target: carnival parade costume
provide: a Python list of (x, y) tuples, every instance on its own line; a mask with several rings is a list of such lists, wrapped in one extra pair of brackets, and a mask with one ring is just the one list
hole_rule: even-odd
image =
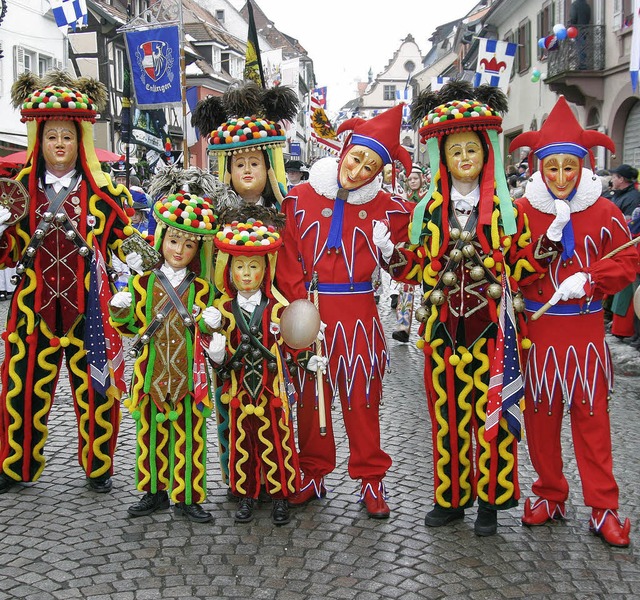
[[(520, 438), (519, 396), (514, 397), (510, 412), (505, 409), (491, 439), (486, 434), (490, 379), (493, 375), (492, 364), (500, 364), (498, 339), (500, 312), (509, 310), (511, 294), (516, 311), (523, 309), (517, 283), (537, 278), (544, 265), (555, 255), (558, 245), (545, 238), (533, 245), (524, 214), (515, 212), (507, 190), (497, 139), (507, 99), (497, 90), (483, 86), (473, 89), (461, 81), (444, 87), (440, 94), (418, 96), (412, 108), (415, 120), (424, 116), (419, 132), (429, 151), (433, 177), (428, 194), (415, 209), (410, 232), (412, 245), (408, 249), (398, 248), (388, 263), (393, 279), (422, 284), (423, 300), (417, 316), (421, 322), (419, 347), (423, 348), (425, 359), (424, 377), (432, 428), (434, 471), (434, 510), (427, 515), (425, 524), (437, 527), (464, 516), (464, 511), (478, 500), (479, 510), (475, 530), (478, 535), (493, 535), (496, 527), (495, 510), (515, 507), (519, 498), (517, 463), (517, 443)], [(485, 150), (484, 162), (478, 181), (476, 204), (457, 212), (453, 198), (455, 191), (441, 153), (449, 135), (475, 131)], [(517, 332), (513, 329), (504, 340), (514, 359), (509, 376), (517, 381), (519, 376)]]
[[(78, 461), (89, 479), (90, 486), (97, 491), (109, 491), (120, 416), (120, 392), (114, 388), (102, 395), (92, 387), (86, 346), (89, 333), (85, 317), (90, 295), (98, 292), (89, 285), (90, 262), (96, 245), (109, 264), (124, 237), (132, 232), (124, 206), (130, 204), (130, 195), (124, 186), (114, 187), (109, 178), (100, 168), (93, 144), (93, 123), (106, 98), (105, 86), (94, 80), (73, 80), (66, 73), (54, 72), (41, 81), (28, 73), (14, 83), (11, 96), (15, 106), (21, 108), (22, 120), (26, 122), (28, 135), (27, 164), (17, 178), (27, 189), (30, 200), (27, 214), (7, 229), (3, 236), (0, 263), (16, 267), (18, 283), (9, 308), (6, 330), (4, 334), (5, 358), (2, 369), (2, 393), (0, 403), (0, 458), (3, 483), (37, 481), (45, 466), (44, 447), (48, 432), (47, 421), (53, 402), (63, 356), (67, 365), (78, 427)], [(78, 132), (76, 169), (63, 181), (59, 192), (45, 182), (42, 133), (46, 123), (52, 121), (70, 124)]]
[[(136, 422), (136, 488), (145, 492), (150, 500), (165, 499), (167, 492), (179, 511), (195, 521), (211, 520), (209, 514), (192, 508), (206, 499), (207, 418), (212, 414), (208, 375), (201, 336), (212, 333), (207, 321), (207, 310), (213, 305), (214, 289), (209, 280), (213, 248), (213, 238), (217, 230), (217, 220), (212, 202), (186, 192), (176, 192), (154, 203), (154, 215), (158, 223), (154, 240), (155, 248), (163, 250), (164, 260), (153, 269), (131, 276), (127, 289), (113, 297), (110, 308), (113, 321), (124, 335), (136, 335), (131, 351), (136, 355), (129, 397), (125, 404)], [(168, 261), (166, 243), (171, 237), (182, 244), (193, 243), (198, 249), (190, 263), (179, 270)], [(135, 504), (128, 512), (134, 516), (148, 513), (138, 511)], [(162, 507), (168, 509), (168, 498)], [(186, 253), (183, 246), (180, 257)]]
[(523, 521), (526, 525), (539, 525), (547, 521), (564, 518), (569, 489), (563, 470), (561, 435), (563, 412), (570, 414), (573, 445), (580, 475), (585, 504), (593, 508), (590, 528), (612, 545), (625, 546), (629, 544), (629, 521), (622, 525), (617, 513), (619, 491), (613, 474), (609, 406), (613, 382), (613, 368), (605, 337), (602, 299), (621, 290), (636, 277), (637, 250), (631, 246), (610, 257), (605, 256), (629, 241), (631, 236), (624, 215), (613, 202), (601, 196), (601, 183), (591, 170), (583, 168), (583, 160), (592, 146), (601, 145), (614, 152), (613, 142), (602, 133), (581, 129), (564, 97), (560, 97), (541, 130), (520, 135), (511, 143), (511, 149), (526, 145), (543, 162), (540, 171), (533, 174), (527, 186), (525, 197), (517, 201), (519, 210), (527, 214), (532, 232), (543, 232), (556, 213), (553, 190), (543, 174), (546, 160), (569, 155), (579, 164), (575, 187), (567, 199), (570, 210), (570, 221), (563, 231), (563, 253), (550, 264), (545, 277), (522, 288), (529, 314), (534, 313), (557, 292), (569, 287), (571, 281), (578, 281), (575, 293), (558, 301), (536, 320), (529, 319), (527, 332), (532, 344), (526, 352), (525, 420), (530, 456), (538, 477), (532, 488), (538, 498), (532, 503), (527, 499)]
[[(247, 205), (237, 210), (224, 213), (225, 224), (216, 237), (216, 285), (223, 295), (215, 302), (222, 314), (222, 330), (225, 336), (224, 349), (217, 358), (212, 355), (221, 384), (221, 403), (227, 408), (229, 444), (229, 483), (234, 496), (240, 498), (240, 507), (236, 517), (236, 522), (247, 522), (252, 519), (253, 502), (258, 499), (262, 482), (265, 492), (275, 500), (272, 516), (277, 526), (289, 522), (286, 499), (298, 491), (300, 479), (291, 408), (295, 398), (292, 387), (290, 370), (293, 365), (293, 356), (280, 334), (280, 316), (288, 303), (274, 286), (273, 280), (278, 251), (282, 243), (280, 233), (284, 220), (282, 215), (264, 207)], [(256, 258), (265, 264), (262, 282), (256, 280), (254, 287), (244, 295), (236, 288), (232, 275), (237, 261), (245, 259), (248, 268), (257, 268), (251, 261)]]
[(324, 334), (324, 354), (329, 360), (324, 392), (327, 418), (326, 435), (322, 435), (319, 428), (315, 382), (303, 373), (301, 377), (298, 411), (298, 435), (301, 468), (304, 474), (301, 492), (291, 503), (301, 504), (326, 494), (323, 478), (335, 469), (336, 452), (330, 407), (333, 400), (339, 397), (350, 450), (348, 469), (350, 478), (362, 480), (361, 496), (371, 517), (388, 518), (389, 510), (384, 501), (383, 479), (392, 461), (380, 445), (379, 410), (382, 393), (382, 382), (388, 357), (385, 337), (374, 298), (372, 275), (380, 261), (379, 252), (371, 240), (374, 221), (388, 221), (394, 240), (406, 240), (410, 209), (403, 200), (381, 190), (381, 176), (348, 192), (340, 184), (340, 171), (353, 146), (371, 149), (387, 163), (398, 157), (410, 169), (410, 159), (398, 142), (402, 104), (368, 121), (353, 119), (343, 122), (339, 132), (353, 131), (343, 147), (339, 161), (334, 158), (321, 159), (311, 167), (309, 181), (293, 188), (283, 205), (286, 223), (277, 276), (278, 285), (289, 300), (306, 297), (308, 288), (316, 274), (321, 319), (327, 325)]

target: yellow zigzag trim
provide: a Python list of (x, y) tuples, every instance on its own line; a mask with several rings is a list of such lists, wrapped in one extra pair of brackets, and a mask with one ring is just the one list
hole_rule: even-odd
[[(180, 476), (186, 463), (185, 455), (186, 445), (186, 431), (180, 427), (179, 420), (172, 422), (173, 428), (176, 433), (177, 437), (174, 444), (174, 486), (171, 495), (173, 501), (177, 502), (178, 495), (186, 489), (185, 479)], [(184, 412), (184, 408), (183, 403), (179, 403), (175, 408), (180, 417)]]
[[(471, 445), (471, 437), (467, 427), (472, 415), (472, 405), (466, 399), (473, 388), (473, 378), (465, 372), (466, 363), (461, 360), (456, 367), (456, 375), (461, 382), (464, 382), (465, 386), (460, 392), (457, 401), (464, 414), (458, 425), (458, 438), (463, 442), (459, 446), (458, 455), (458, 459), (462, 469), (459, 475), (459, 483), (460, 489), (464, 491), (460, 498), (460, 504), (463, 505), (471, 499), (472, 493), (472, 489), (470, 483), (471, 463), (468, 457), (468, 452)], [(468, 350), (460, 345), (456, 351), (460, 356)]]
[(281, 483), (273, 477), (278, 468), (277, 462), (270, 460), (269, 455), (274, 451), (274, 446), (268, 438), (263, 435), (265, 431), (269, 429), (270, 426), (270, 422), (266, 415), (267, 397), (263, 396), (259, 405), (265, 410), (265, 414), (259, 417), (262, 424), (258, 430), (258, 438), (265, 444), (265, 448), (261, 455), (262, 460), (268, 470), (264, 475), (271, 484), (271, 493), (279, 492), (282, 488)]
[(436, 465), (439, 478), (441, 482), (435, 492), (437, 504), (446, 508), (452, 505), (444, 498), (444, 494), (451, 486), (451, 479), (444, 473), (444, 467), (450, 463), (451, 455), (441, 441), (449, 434), (449, 426), (447, 421), (441, 414), (441, 408), (447, 404), (447, 396), (446, 391), (439, 384), (439, 377), (445, 370), (446, 366), (443, 357), (438, 354), (437, 349), (444, 344), (444, 340), (435, 340), (431, 346), (433, 350), (431, 358), (434, 364), (432, 375), (432, 384), (438, 396), (434, 404), (434, 411), (435, 417), (438, 423), (438, 429), (436, 439), (438, 453), (440, 457)]

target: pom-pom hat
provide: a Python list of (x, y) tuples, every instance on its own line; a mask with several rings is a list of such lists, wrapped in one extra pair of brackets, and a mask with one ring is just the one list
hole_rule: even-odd
[(282, 238), (274, 225), (269, 225), (258, 219), (249, 218), (245, 221), (234, 221), (223, 226), (216, 235), (215, 244), (218, 249), (232, 255), (263, 255), (274, 252), (282, 245)]
[(533, 156), (542, 159), (552, 154), (570, 154), (582, 158), (589, 154), (591, 166), (596, 165), (591, 147), (602, 146), (615, 153), (615, 146), (611, 138), (600, 132), (593, 130), (586, 130), (582, 128), (568, 104), (564, 96), (560, 96), (540, 130), (536, 131), (528, 131), (517, 136), (510, 144), (509, 151), (525, 146), (530, 148), (529, 161), (530, 172), (532, 169)]
[(245, 117), (232, 119), (224, 123), (211, 133), (209, 140), (209, 149), (215, 152), (235, 153), (239, 151), (254, 149), (262, 149), (272, 146), (285, 146), (286, 138), (284, 128), (278, 123), (254, 115)]
[(85, 93), (79, 90), (57, 86), (49, 86), (42, 89), (36, 90), (25, 99), (20, 108), (23, 123), (29, 120), (42, 118), (68, 120), (85, 120), (94, 123), (98, 110), (97, 104)]
[(177, 192), (155, 203), (154, 208), (154, 214), (157, 220), (166, 226), (179, 230), (181, 235), (199, 240), (204, 237), (215, 235), (218, 229), (217, 218), (212, 204), (207, 200), (185, 192)]
[(448, 134), (467, 130), (471, 131), (488, 130), (502, 131), (501, 127), (502, 119), (498, 112), (488, 105), (478, 100), (462, 99), (464, 100), (454, 100), (435, 107), (423, 120), (419, 129), (419, 134), (423, 143), (431, 137), (441, 137)]

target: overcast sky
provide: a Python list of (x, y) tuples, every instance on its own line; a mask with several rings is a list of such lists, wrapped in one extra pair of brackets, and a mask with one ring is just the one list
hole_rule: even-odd
[[(322, 0), (318, 2), (308, 2), (301, 0), (296, 3), (284, 0), (254, 0), (279, 31), (298, 40), (313, 61), (318, 86), (328, 86), (328, 110), (336, 111), (346, 102), (356, 96), (355, 81), (367, 81), (368, 71), (372, 69), (374, 78), (383, 70), (408, 34), (412, 34), (424, 56), (430, 48), (429, 39), (437, 26), (464, 17), (468, 11), (476, 5), (479, 0), (458, 0), (453, 2), (433, 0), (374, 0), (370, 2), (342, 0)], [(245, 0), (229, 0), (238, 9), (245, 5)]]

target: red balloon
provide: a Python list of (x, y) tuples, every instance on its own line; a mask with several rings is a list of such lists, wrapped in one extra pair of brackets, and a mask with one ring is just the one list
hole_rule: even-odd
[(567, 28), (567, 37), (571, 39), (575, 39), (578, 35), (578, 31), (576, 27), (572, 26), (571, 26)]

